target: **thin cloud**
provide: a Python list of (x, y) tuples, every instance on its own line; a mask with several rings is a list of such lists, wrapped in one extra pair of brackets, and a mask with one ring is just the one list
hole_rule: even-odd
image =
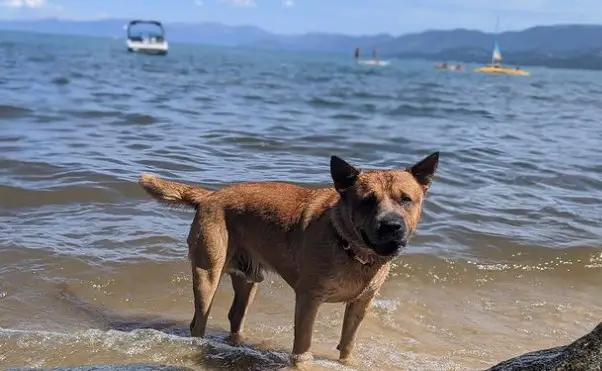
[(257, 5), (258, 4), (254, 1), (256, 0), (232, 0), (232, 4), (235, 6), (242, 7), (253, 7)]
[(46, 0), (0, 0), (0, 6), (12, 8), (30, 8), (34, 9), (37, 8), (41, 8), (47, 5)]
[(257, 4), (255, 0), (216, 0), (220, 3), (225, 3), (233, 6), (240, 7), (253, 7), (257, 6)]
[[(502, 1), (494, 0), (463, 0), (443, 1), (437, 0), (436, 2), (448, 8), (455, 8), (459, 10), (476, 11), (509, 12), (517, 12), (546, 13), (550, 14), (555, 13), (559, 14), (564, 13), (582, 13), (586, 14), (596, 8), (601, 8), (602, 1), (598, 0), (506, 0)], [(427, 0), (426, 3), (434, 3), (434, 1)]]
[(294, 0), (283, 0), (282, 5), (284, 6), (282, 7), (290, 8), (294, 6), (295, 4)]
[(203, 6), (204, 4), (205, 3), (201, 0), (195, 0), (194, 3), (195, 5), (199, 6)]

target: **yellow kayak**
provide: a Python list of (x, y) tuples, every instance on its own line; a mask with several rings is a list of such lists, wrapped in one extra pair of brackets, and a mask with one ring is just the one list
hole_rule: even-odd
[(530, 76), (530, 73), (524, 70), (517, 68), (504, 67), (499, 65), (488, 65), (475, 69), (475, 72), (485, 73), (500, 74), (511, 75), (526, 76)]

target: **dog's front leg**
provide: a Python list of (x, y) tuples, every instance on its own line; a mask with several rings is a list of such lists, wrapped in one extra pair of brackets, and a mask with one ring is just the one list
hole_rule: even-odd
[(313, 358), (310, 350), (313, 332), (313, 327), (318, 310), (322, 302), (316, 298), (310, 295), (296, 293), (295, 314), (294, 342), (293, 351), (293, 357), (296, 362), (300, 362), (309, 361)]
[(353, 350), (358, 328), (364, 318), (373, 296), (368, 297), (355, 300), (356, 301), (348, 302), (346, 305), (341, 336), (339, 344), (336, 349), (340, 351), (339, 361), (347, 361), (350, 357)]

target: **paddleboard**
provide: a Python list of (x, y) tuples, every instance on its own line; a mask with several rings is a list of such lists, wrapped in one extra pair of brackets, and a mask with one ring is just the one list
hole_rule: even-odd
[(357, 61), (358, 64), (367, 65), (382, 66), (386, 66), (390, 64), (390, 61), (386, 61), (378, 60), (380, 61), (370, 60), (361, 60)]

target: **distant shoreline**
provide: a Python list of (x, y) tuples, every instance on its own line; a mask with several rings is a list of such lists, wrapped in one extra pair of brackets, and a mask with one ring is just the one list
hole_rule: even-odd
[[(495, 36), (489, 33), (464, 29), (429, 31), (398, 36), (383, 34), (378, 35), (354, 36), (340, 34), (310, 33), (295, 35), (285, 35), (275, 34), (254, 26), (232, 26), (216, 23), (166, 23), (168, 41), (175, 43), (235, 47), (257, 50), (267, 50), (297, 52), (312, 52), (334, 54), (348, 54), (351, 59), (354, 48), (359, 47), (364, 55), (369, 55), (372, 48), (377, 47), (382, 58), (418, 59), (430, 61), (453, 61), (467, 63), (487, 64), (491, 57), (491, 49), (494, 38), (500, 42), (505, 66), (537, 66), (581, 70), (602, 70), (602, 26), (586, 25), (537, 26), (521, 31), (508, 31)], [(0, 31), (11, 32), (23, 32), (52, 35), (112, 38), (124, 38), (123, 27), (127, 21), (118, 19), (83, 21), (43, 19), (39, 20), (0, 20)]]

